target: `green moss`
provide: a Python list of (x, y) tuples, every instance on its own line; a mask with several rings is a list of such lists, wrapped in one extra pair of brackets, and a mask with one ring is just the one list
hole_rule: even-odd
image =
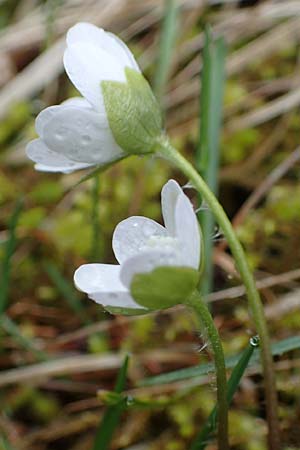
[(228, 136), (224, 136), (221, 143), (221, 148), (222, 162), (225, 164), (230, 164), (239, 162), (245, 159), (246, 157), (251, 155), (251, 153), (259, 141), (261, 135), (258, 129), (250, 128), (252, 129), (244, 129), (236, 132)]

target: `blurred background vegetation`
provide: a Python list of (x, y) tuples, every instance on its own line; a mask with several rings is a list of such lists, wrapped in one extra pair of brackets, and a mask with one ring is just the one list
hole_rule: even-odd
[[(144, 378), (210, 361), (211, 354), (189, 311), (178, 308), (143, 317), (111, 316), (73, 288), (73, 271), (84, 262), (114, 262), (111, 246), (112, 231), (118, 222), (131, 215), (144, 215), (161, 221), (159, 193), (167, 178), (174, 177), (184, 185), (187, 181), (160, 159), (132, 157), (116, 165), (97, 178), (73, 187), (83, 177), (82, 172), (66, 175), (37, 173), (25, 155), (25, 144), (35, 137), (34, 118), (46, 106), (58, 103), (77, 94), (63, 71), (62, 58), (66, 30), (78, 21), (89, 21), (116, 33), (128, 43), (148, 79), (155, 87), (165, 113), (165, 125), (174, 143), (191, 161), (195, 161), (199, 146), (199, 96), (205, 26), (209, 25), (214, 36), (224, 36), (227, 48), (222, 129), (220, 143), (219, 198), (230, 216), (245, 247), (264, 300), (272, 339), (276, 341), (300, 334), (300, 153), (300, 77), (299, 73), (300, 1), (179, 0), (175, 3), (158, 0), (0, 0), (0, 204), (0, 251), (2, 262), (0, 288), (0, 385), (1, 391), (0, 450), (91, 449), (96, 429), (104, 410), (103, 401), (96, 396), (99, 389), (112, 389), (125, 352), (132, 353), (126, 387), (130, 394), (148, 401), (147, 406), (126, 411), (111, 445), (111, 449), (152, 450), (183, 450), (187, 448), (215, 403), (215, 380), (212, 372), (202, 376), (142, 387), (138, 383)], [(219, 229), (210, 235), (214, 242), (214, 276), (209, 297), (227, 356), (240, 353), (255, 332), (232, 260)], [(266, 430), (262, 381), (257, 363), (248, 370), (234, 399), (230, 414), (231, 449), (266, 450)], [(300, 421), (299, 384), (300, 353), (297, 349), (275, 358), (280, 402), (280, 421), (285, 449), (300, 449)], [(189, 188), (188, 192), (196, 208), (202, 206), (194, 191)], [(210, 213), (204, 208), (200, 212), (201, 217)], [(212, 441), (208, 449), (216, 449)]]

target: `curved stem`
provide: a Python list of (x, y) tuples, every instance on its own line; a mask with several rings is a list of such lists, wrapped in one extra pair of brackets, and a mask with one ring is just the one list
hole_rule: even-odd
[(247, 262), (244, 251), (239, 241), (225, 212), (220, 204), (203, 179), (190, 163), (174, 148), (171, 145), (167, 138), (163, 137), (158, 144), (158, 153), (163, 157), (172, 163), (185, 174), (209, 206), (220, 226), (225, 236), (246, 289), (250, 309), (260, 338), (261, 346), (261, 354), (264, 376), (267, 411), (268, 429), (269, 429), (268, 440), (270, 450), (280, 450), (280, 445), (277, 411), (277, 398), (272, 356), (270, 349), (270, 342), (264, 312), (259, 293), (256, 288), (255, 282)]
[(222, 344), (217, 330), (212, 317), (205, 302), (197, 291), (187, 303), (196, 311), (201, 323), (204, 327), (212, 347), (214, 355), (215, 366), (217, 386), (218, 419), (218, 448), (224, 450), (229, 449), (228, 436), (228, 413), (227, 390), (226, 370)]

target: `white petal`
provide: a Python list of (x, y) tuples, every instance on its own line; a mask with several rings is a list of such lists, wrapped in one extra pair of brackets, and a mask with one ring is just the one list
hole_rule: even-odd
[(127, 289), (120, 281), (120, 266), (116, 265), (98, 264), (87, 264), (79, 267), (74, 274), (74, 281), (76, 288), (88, 294), (88, 296), (96, 302), (105, 306), (142, 309), (144, 309), (134, 301)]
[(73, 97), (61, 103), (61, 105), (56, 105), (48, 107), (41, 111), (38, 115), (35, 121), (35, 126), (37, 134), (41, 137), (43, 137), (43, 132), (45, 127), (54, 116), (58, 112), (63, 110), (64, 107), (68, 107), (72, 106), (81, 109), (88, 109), (92, 110), (91, 104), (85, 99), (81, 97)]
[(43, 131), (50, 119), (54, 117), (55, 113), (61, 109), (61, 105), (55, 105), (46, 108), (40, 112), (36, 118), (35, 123), (35, 127), (37, 134), (41, 137), (43, 137)]
[(70, 46), (79, 43), (91, 44), (104, 50), (112, 56), (113, 56), (121, 63), (123, 67), (127, 66), (139, 71), (139, 68), (131, 52), (122, 40), (113, 34), (105, 31), (90, 23), (81, 22), (72, 27), (67, 34), (67, 45)]
[(43, 139), (35, 139), (28, 144), (26, 148), (26, 153), (29, 158), (33, 161), (37, 163), (35, 166), (36, 170), (44, 171), (49, 172), (58, 172), (69, 173), (73, 171), (85, 168), (90, 167), (90, 164), (78, 163), (70, 160), (64, 156), (50, 150), (42, 140)]
[(183, 194), (179, 195), (176, 203), (175, 214), (176, 234), (182, 254), (182, 265), (192, 267), (198, 270), (200, 262), (200, 230), (198, 221), (192, 205), (187, 196)]
[(123, 153), (119, 146), (116, 144), (110, 129), (107, 123), (106, 117), (87, 108), (69, 107), (65, 106), (60, 108), (47, 123), (47, 127), (43, 128), (43, 139), (49, 148), (53, 151), (63, 155), (71, 160), (83, 163), (92, 164), (102, 164), (115, 159), (122, 155)]
[(60, 173), (69, 174), (79, 169), (70, 168), (67, 168), (63, 166), (59, 166), (53, 167), (54, 166), (49, 166), (42, 164), (36, 163), (34, 166), (35, 170), (42, 172), (56, 173)]
[(72, 97), (62, 102), (61, 105), (66, 106), (73, 106), (77, 107), (86, 108), (92, 109), (92, 106), (85, 98), (81, 97)]
[(178, 253), (174, 250), (169, 249), (160, 251), (158, 250), (146, 251), (138, 254), (128, 259), (124, 262), (121, 267), (120, 278), (123, 284), (129, 288), (133, 277), (139, 273), (146, 273), (150, 272), (157, 267), (166, 266), (180, 266), (181, 262)]
[[(108, 32), (106, 32), (107, 39), (109, 39), (111, 47), (117, 57), (120, 57), (124, 65), (124, 67), (130, 67), (135, 70), (139, 72), (141, 72), (141, 71), (132, 53), (128, 47), (119, 37), (112, 33)], [(113, 44), (118, 44), (116, 45)]]
[(176, 181), (171, 179), (163, 187), (161, 193), (162, 214), (163, 216), (164, 222), (170, 236), (175, 237), (176, 234), (175, 215), (176, 204), (179, 196), (184, 195), (183, 191), (179, 185)]
[(130, 257), (142, 251), (148, 245), (147, 242), (152, 236), (166, 236), (167, 234), (165, 228), (156, 222), (148, 218), (141, 216), (133, 216), (124, 220), (117, 225), (113, 235), (112, 245), (117, 260), (121, 264)]
[(103, 36), (104, 30), (90, 23), (84, 22), (79, 22), (69, 29), (67, 33), (66, 40), (67, 46), (69, 46), (78, 43), (86, 43), (91, 44), (102, 47), (100, 44)]
[(147, 309), (135, 302), (131, 295), (129, 291), (127, 291), (100, 292), (89, 294), (88, 297), (93, 300), (97, 303), (102, 305), (105, 307), (124, 308), (128, 309), (143, 310)]
[(74, 281), (76, 288), (88, 294), (96, 292), (110, 292), (116, 290), (122, 291), (126, 291), (126, 289), (121, 282), (119, 276), (120, 270), (120, 266), (116, 265), (102, 264), (93, 264), (87, 264), (80, 266), (75, 272), (74, 277)]
[(64, 66), (69, 78), (82, 95), (99, 111), (104, 111), (104, 105), (101, 90), (101, 81), (106, 80), (110, 80), (126, 82), (125, 73), (122, 64), (114, 57), (99, 47), (91, 44), (78, 42), (69, 46), (64, 53)]

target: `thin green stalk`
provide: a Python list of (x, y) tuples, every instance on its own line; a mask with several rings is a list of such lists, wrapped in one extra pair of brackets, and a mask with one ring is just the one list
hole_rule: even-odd
[(270, 346), (270, 341), (262, 303), (251, 272), (243, 249), (223, 208), (202, 178), (193, 167), (170, 143), (166, 137), (162, 137), (158, 143), (158, 151), (160, 155), (169, 161), (182, 171), (188, 178), (209, 206), (224, 234), (226, 238), (245, 286), (248, 298), (250, 309), (260, 338), (261, 348), (261, 354), (264, 376), (266, 400), (266, 409), (269, 432), (268, 436), (269, 450), (280, 450), (280, 443), (277, 410), (277, 397), (273, 364)]
[(100, 243), (101, 245), (100, 238), (100, 227), (99, 208), (100, 186), (100, 179), (98, 173), (92, 180), (93, 183), (91, 195), (92, 197), (92, 218), (91, 216), (92, 222), (92, 235), (91, 256), (92, 261), (99, 261), (101, 252)]
[(195, 310), (199, 318), (200, 322), (203, 326), (211, 344), (214, 355), (215, 368), (217, 385), (218, 422), (218, 448), (224, 450), (229, 449), (228, 436), (228, 414), (227, 391), (227, 386), (225, 362), (221, 341), (213, 320), (208, 308), (205, 302), (199, 293), (195, 293), (189, 301), (190, 306)]
[[(241, 379), (247, 367), (255, 349), (259, 344), (259, 339), (256, 337), (252, 337), (249, 341), (247, 348), (243, 352), (238, 362), (235, 366), (232, 372), (227, 385), (227, 401), (229, 406), (239, 385)], [(213, 409), (202, 429), (195, 439), (191, 446), (190, 450), (204, 450), (207, 444), (209, 443), (211, 436), (215, 429), (216, 424), (216, 420), (218, 416), (218, 409), (216, 405)]]

